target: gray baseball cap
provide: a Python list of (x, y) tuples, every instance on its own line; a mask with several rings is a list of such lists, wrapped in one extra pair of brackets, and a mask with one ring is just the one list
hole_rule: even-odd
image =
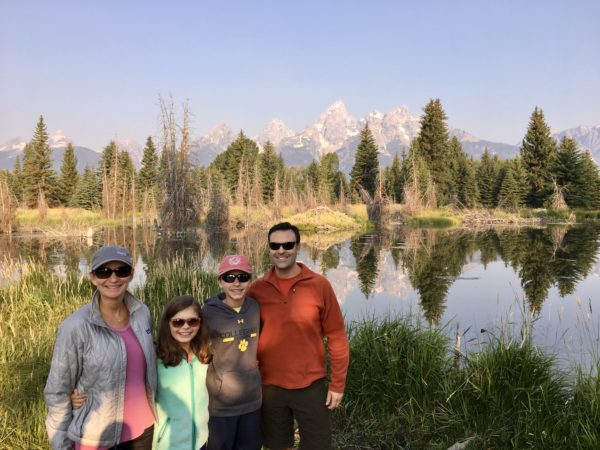
[(112, 261), (117, 261), (122, 262), (126, 264), (131, 267), (133, 267), (132, 259), (128, 250), (122, 247), (118, 246), (103, 246), (96, 251), (93, 256), (92, 261), (91, 267), (91, 271), (93, 271), (105, 264)]

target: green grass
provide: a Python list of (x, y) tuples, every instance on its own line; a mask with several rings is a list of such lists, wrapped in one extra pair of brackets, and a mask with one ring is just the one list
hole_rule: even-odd
[[(567, 374), (555, 365), (554, 357), (541, 351), (527, 341), (519, 342), (502, 333), (481, 345), (480, 350), (458, 357), (453, 354), (444, 329), (428, 326), (412, 316), (378, 321), (367, 319), (349, 325), (351, 359), (343, 406), (333, 414), (334, 436), (337, 448), (384, 449), (422, 449), (445, 450), (456, 442), (471, 437), (470, 449), (600, 449), (600, 384), (598, 377), (600, 362), (596, 361), (590, 372), (577, 368)], [(89, 300), (93, 288), (86, 278), (71, 274), (61, 278), (38, 263), (3, 263), (22, 274), (20, 280), (0, 289), (0, 449), (43, 449), (48, 447), (44, 426), (45, 408), (42, 394), (57, 328), (63, 319)], [(166, 301), (176, 294), (191, 293), (201, 300), (217, 291), (214, 275), (198, 272), (198, 261), (176, 257), (169, 262), (147, 266), (147, 283), (134, 293), (149, 306), (156, 321)]]
[(460, 226), (461, 222), (460, 218), (449, 211), (444, 209), (436, 209), (434, 210), (423, 210), (417, 215), (408, 218), (407, 223), (408, 226), (416, 228), (450, 228)]
[(348, 215), (338, 211), (325, 207), (320, 207), (299, 213), (285, 219), (287, 221), (294, 224), (304, 231), (328, 231), (326, 232), (345, 230), (356, 230), (361, 229), (363, 225)]
[(40, 217), (40, 212), (36, 209), (30, 209), (18, 208), (16, 218), (16, 226), (19, 231), (42, 231), (48, 233), (58, 233), (64, 235), (78, 233), (85, 231), (89, 228), (108, 226), (122, 225), (122, 221), (120, 217), (114, 220), (104, 218), (101, 211), (93, 211), (76, 208), (49, 208), (44, 218)]

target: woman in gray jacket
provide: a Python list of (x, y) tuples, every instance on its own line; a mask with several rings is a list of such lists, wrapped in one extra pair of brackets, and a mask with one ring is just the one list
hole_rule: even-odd
[[(102, 450), (110, 448), (139, 450), (151, 448), (155, 417), (154, 398), (156, 387), (156, 362), (151, 331), (151, 321), (148, 308), (133, 297), (127, 290), (133, 275), (132, 257), (124, 247), (106, 246), (97, 250), (93, 257), (89, 278), (96, 288), (91, 301), (67, 318), (59, 327), (50, 369), (44, 393), (48, 411), (46, 425), (52, 450)], [(88, 396), (83, 408), (72, 409), (70, 395), (74, 389)]]

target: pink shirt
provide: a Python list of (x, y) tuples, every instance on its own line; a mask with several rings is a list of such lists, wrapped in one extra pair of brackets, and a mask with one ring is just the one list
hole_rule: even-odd
[[(146, 372), (146, 363), (143, 351), (131, 327), (131, 326), (121, 330), (112, 328), (122, 338), (125, 345), (127, 358), (123, 418), (123, 426), (120, 438), (120, 443), (126, 442), (134, 439), (142, 435), (145, 429), (153, 425), (154, 421), (154, 417), (147, 399), (145, 378)], [(75, 450), (105, 450), (111, 447), (99, 447), (82, 445), (76, 442)]]

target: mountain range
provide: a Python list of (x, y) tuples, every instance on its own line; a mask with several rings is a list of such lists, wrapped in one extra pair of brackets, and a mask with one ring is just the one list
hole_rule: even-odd
[[(254, 139), (261, 148), (269, 140), (281, 154), (287, 165), (307, 165), (314, 159), (318, 160), (325, 153), (338, 152), (341, 170), (348, 173), (352, 167), (362, 128), (368, 124), (379, 147), (379, 158), (382, 166), (390, 165), (394, 156), (408, 148), (412, 139), (417, 136), (420, 129), (420, 117), (411, 115), (406, 107), (400, 107), (384, 113), (375, 110), (362, 119), (349, 115), (343, 102), (338, 100), (330, 106), (314, 121), (298, 132), (291, 130), (279, 119), (272, 119)], [(205, 135), (192, 140), (190, 161), (197, 166), (208, 166), (239, 134), (226, 124), (219, 124)], [(489, 141), (476, 137), (464, 130), (449, 127), (450, 135), (458, 138), (466, 153), (478, 160), (485, 148), (502, 159), (514, 157), (519, 151), (520, 143), (510, 144)], [(574, 139), (581, 148), (589, 150), (596, 161), (600, 161), (600, 125), (576, 127), (553, 134), (556, 140), (566, 136)], [(13, 169), (16, 155), (22, 155), (26, 139), (14, 138), (0, 146), (0, 169)], [(53, 162), (55, 169), (59, 168), (68, 140), (61, 130), (49, 135), (49, 143), (53, 151)], [(100, 152), (85, 147), (74, 145), (78, 170), (82, 171), (85, 166), (95, 166), (100, 158)], [(132, 140), (118, 142), (120, 148), (129, 152), (135, 165), (139, 168), (144, 146)]]

